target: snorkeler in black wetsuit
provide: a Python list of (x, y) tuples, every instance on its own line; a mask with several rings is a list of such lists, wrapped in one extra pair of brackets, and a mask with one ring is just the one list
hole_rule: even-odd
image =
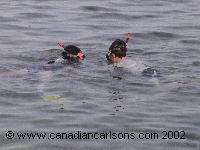
[[(61, 42), (59, 42), (58, 45), (64, 48), (64, 50), (61, 54), (61, 57), (56, 59), (57, 60), (52, 60), (46, 63), (48, 64), (44, 65), (41, 65), (29, 66), (23, 69), (21, 69), (17, 71), (13, 71), (5, 72), (0, 74), (0, 77), (9, 76), (24, 75), (31, 72), (32, 73), (38, 73), (39, 75), (40, 81), (37, 87), (36, 95), (37, 95), (43, 98), (44, 99), (58, 100), (62, 100), (65, 99), (59, 96), (60, 95), (49, 94), (44, 92), (44, 88), (45, 88), (47, 83), (51, 78), (52, 74), (51, 71), (52, 71), (54, 67), (58, 69), (58, 68), (62, 67), (62, 69), (65, 65), (75, 63), (80, 61), (78, 60), (81, 60), (85, 58), (85, 56), (79, 48), (73, 45), (70, 45), (66, 46)], [(65, 68), (76, 72), (78, 72), (75, 68), (71, 67), (67, 67)], [(55, 66), (50, 64), (56, 64)]]
[[(130, 34), (127, 34), (126, 40), (124, 41), (120, 39), (116, 39), (111, 45), (107, 54), (106, 55), (107, 60), (111, 63), (117, 63), (123, 61), (125, 59), (127, 50), (127, 45), (128, 41), (130, 38)], [(158, 71), (152, 68), (147, 67), (144, 67), (143, 71), (142, 69), (142, 75), (144, 76), (148, 76), (153, 77), (158, 76)]]
[[(47, 64), (43, 65), (29, 66), (26, 68), (28, 71), (29, 72), (34, 72), (47, 71), (51, 71), (59, 69), (57, 68), (62, 68), (63, 66), (68, 65), (79, 62), (79, 60), (81, 60), (85, 58), (85, 56), (79, 48), (73, 45), (65, 45), (61, 42), (58, 42), (58, 45), (64, 48), (64, 51), (61, 52), (61, 56), (53, 60), (48, 61)], [(51, 65), (51, 64), (55, 64), (56, 65)]]
[[(85, 58), (85, 56), (79, 48), (73, 45), (69, 45), (65, 46), (62, 42), (58, 42), (58, 45), (64, 48), (64, 50), (61, 54), (61, 57), (60, 57), (55, 60), (48, 61), (46, 65), (41, 65), (27, 66), (26, 68), (18, 70), (19, 71), (14, 71), (4, 72), (0, 74), (0, 77), (7, 76), (11, 76), (27, 74), (29, 72), (33, 72), (48, 71), (55, 70), (57, 68), (63, 67), (63, 65), (65, 65), (75, 63), (80, 61), (78, 60), (81, 60)], [(53, 66), (49, 64), (55, 64), (59, 66), (57, 66)], [(58, 65), (62, 65), (60, 66)]]
[(48, 62), (48, 64), (61, 63), (61, 64), (70, 63), (78, 62), (80, 59), (84, 59), (85, 57), (85, 56), (80, 49), (80, 48), (77, 47), (73, 45), (67, 45), (67, 46), (62, 43), (63, 42), (58, 42), (58, 45), (64, 48), (64, 50), (61, 54), (61, 57), (55, 60), (52, 60)]

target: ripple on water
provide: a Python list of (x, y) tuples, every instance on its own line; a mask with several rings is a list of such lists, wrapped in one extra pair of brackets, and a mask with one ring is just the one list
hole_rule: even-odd
[(95, 6), (82, 6), (84, 7), (80, 7), (84, 10), (97, 12), (95, 11), (104, 11), (102, 12), (108, 11), (108, 12), (112, 11), (116, 11), (117, 9), (110, 8)]
[(152, 18), (156, 18), (160, 16), (154, 15), (130, 15), (126, 14), (114, 13), (100, 13), (102, 14), (97, 14), (90, 16), (89, 17), (89, 18), (98, 19), (107, 19), (114, 20), (118, 19), (123, 20), (133, 20)]
[(179, 42), (186, 44), (191, 44), (200, 45), (200, 41), (198, 40), (193, 40), (187, 39), (189, 40), (182, 40)]
[(28, 19), (32, 19), (32, 20), (36, 18), (51, 18), (56, 16), (48, 14), (47, 14), (35, 12), (36, 13), (20, 13), (20, 18)]
[(11, 23), (9, 22), (15, 22), (19, 19), (17, 19), (13, 17), (6, 17), (0, 16), (0, 26), (1, 24), (2, 23), (7, 22)]
[(185, 26), (187, 25), (183, 25), (179, 26), (171, 26), (167, 28), (170, 28), (178, 30), (189, 30), (193, 29), (198, 30), (200, 29), (200, 26), (196, 25), (191, 25)]
[(154, 32), (144, 33), (133, 33), (134, 36), (138, 38), (144, 39), (157, 40), (171, 40), (181, 38), (185, 36), (177, 34), (176, 33), (164, 32), (152, 31)]
[(192, 62), (192, 65), (195, 66), (200, 66), (200, 61), (196, 61)]
[(29, 27), (28, 26), (18, 25), (4, 24), (0, 24), (0, 28), (4, 30), (20, 30), (24, 31), (25, 30), (29, 30)]

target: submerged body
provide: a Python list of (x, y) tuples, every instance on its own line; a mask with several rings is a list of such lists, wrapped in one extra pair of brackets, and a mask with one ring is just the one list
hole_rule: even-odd
[(127, 69), (133, 73), (140, 73), (144, 76), (147, 76), (154, 77), (158, 75), (158, 71), (152, 68), (148, 67), (145, 66), (142, 62), (138, 61), (131, 60), (126, 58), (127, 47), (128, 39), (130, 38), (130, 34), (127, 34), (127, 37), (125, 41), (124, 41), (120, 39), (116, 39), (111, 45), (107, 54), (106, 55), (107, 60), (115, 66), (118, 67), (122, 67)]
[(148, 77), (157, 77), (159, 74), (160, 73), (156, 70), (152, 68), (150, 68), (144, 65), (142, 61), (135, 61), (128, 58), (126, 58), (124, 59), (119, 62), (117, 62), (113, 63), (113, 66), (116, 67), (120, 67), (124, 68), (128, 71), (134, 74), (140, 75)]
[[(114, 66), (113, 69), (116, 67), (123, 68), (127, 69), (129, 72), (147, 77), (154, 77), (149, 79), (149, 81), (153, 83), (155, 85), (160, 88), (164, 88), (183, 85), (188, 85), (192, 84), (192, 85), (200, 83), (200, 81), (199, 79), (195, 79), (186, 81), (181, 81), (180, 83), (180, 78), (177, 78), (178, 81), (175, 81), (170, 83), (160, 84), (160, 83), (157, 77), (160, 77), (160, 75), (159, 71), (153, 68), (149, 67), (145, 65), (140, 61), (137, 61), (129, 59), (126, 58), (127, 46), (128, 38), (129, 40), (130, 36), (127, 36), (127, 38), (125, 41), (118, 39), (115, 40), (111, 45), (107, 54), (106, 55), (107, 61), (108, 59), (109, 64), (111, 64)], [(119, 79), (121, 79), (121, 77), (114, 76), (112, 77), (116, 77)]]
[(52, 71), (55, 71), (59, 69), (71, 70), (77, 73), (79, 72), (72, 66), (72, 64), (77, 63), (86, 56), (84, 56), (84, 55), (78, 47), (71, 45), (65, 46), (61, 43), (63, 42), (59, 42), (59, 46), (62, 46), (64, 49), (64, 51), (61, 51), (60, 55), (58, 57), (53, 59), (49, 59), (48, 62), (42, 65), (41, 64), (37, 65), (30, 65), (23, 69), (12, 71), (0, 73), (0, 77), (10, 76), (14, 76), (23, 75), (30, 73), (37, 73), (40, 81), (37, 87), (36, 95), (41, 97), (42, 99), (47, 100), (64, 100), (66, 99), (58, 95), (46, 93), (45, 90), (49, 81), (52, 79), (53, 73)]

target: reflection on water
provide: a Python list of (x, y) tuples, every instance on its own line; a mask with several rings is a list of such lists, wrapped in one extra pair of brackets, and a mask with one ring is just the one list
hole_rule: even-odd
[(113, 94), (112, 100), (109, 100), (114, 103), (114, 106), (113, 107), (116, 112), (124, 109), (123, 104), (124, 97), (123, 96), (120, 92), (121, 91), (114, 90), (112, 94)]

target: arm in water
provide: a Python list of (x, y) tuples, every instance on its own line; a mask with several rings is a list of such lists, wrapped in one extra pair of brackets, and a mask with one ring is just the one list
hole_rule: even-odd
[(200, 85), (200, 78), (187, 79), (183, 79), (182, 77), (182, 79), (178, 78), (178, 81), (173, 81), (169, 83), (159, 84), (159, 86), (157, 87), (162, 88), (167, 88), (178, 87), (191, 86)]
[(25, 67), (24, 69), (20, 69), (19, 71), (12, 71), (0, 73), (0, 77), (6, 77), (13, 76), (24, 75), (28, 73), (28, 71)]
[[(4, 72), (0, 73), (0, 77), (10, 77), (14, 76), (25, 75), (29, 73), (33, 73), (33, 72), (35, 73), (46, 72), (45, 68), (45, 64), (44, 66), (39, 65), (41, 66), (36, 66), (28, 67), (23, 69), (17, 70), (19, 71), (15, 70), (17, 71), (12, 71)], [(64, 69), (73, 71), (74, 72), (80, 74), (82, 74), (81, 71), (80, 71), (77, 69), (71, 66), (67, 66), (69, 67), (64, 67)], [(47, 65), (46, 68), (47, 66), (47, 68), (51, 66)]]
[(69, 70), (80, 75), (86, 75), (86, 73), (79, 70), (71, 66), (65, 67), (66, 70)]

